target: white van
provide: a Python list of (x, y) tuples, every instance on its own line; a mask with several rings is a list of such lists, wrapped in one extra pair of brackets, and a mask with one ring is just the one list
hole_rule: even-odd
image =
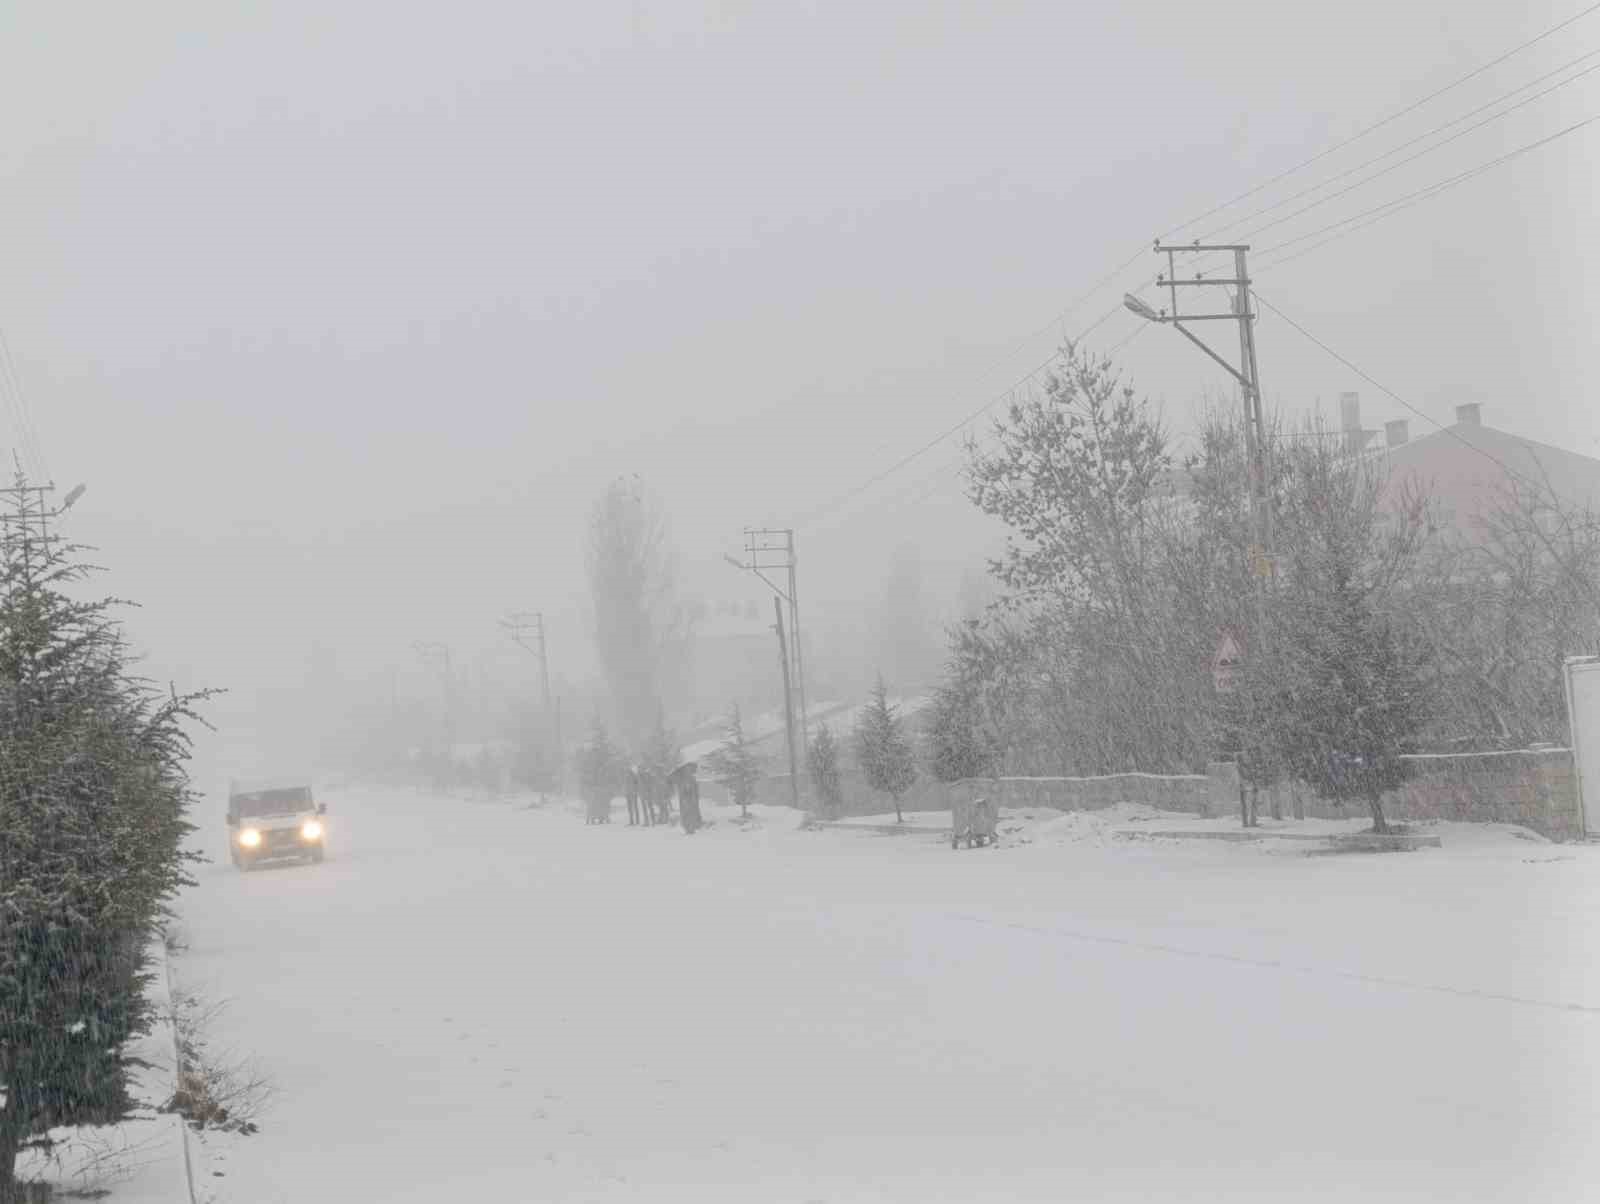
[(243, 871), (259, 863), (274, 860), (322, 861), (324, 856), (326, 804), (315, 802), (310, 784), (302, 780), (230, 782), (227, 821), (231, 862)]

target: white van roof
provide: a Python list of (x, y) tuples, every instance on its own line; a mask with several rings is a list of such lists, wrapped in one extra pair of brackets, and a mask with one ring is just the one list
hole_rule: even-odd
[(309, 790), (311, 786), (310, 777), (277, 777), (279, 778), (237, 779), (230, 781), (230, 796), (259, 793), (269, 791), (301, 789)]

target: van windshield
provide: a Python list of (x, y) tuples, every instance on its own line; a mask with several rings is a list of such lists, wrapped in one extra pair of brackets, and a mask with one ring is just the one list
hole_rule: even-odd
[(308, 810), (312, 807), (311, 792), (308, 786), (255, 792), (234, 796), (232, 801), (235, 814), (246, 817), (285, 814)]

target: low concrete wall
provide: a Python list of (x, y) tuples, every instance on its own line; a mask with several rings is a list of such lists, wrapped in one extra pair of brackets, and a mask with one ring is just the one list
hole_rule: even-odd
[[(1583, 839), (1584, 831), (1571, 749), (1544, 749), (1486, 753), (1416, 755), (1405, 757), (1408, 780), (1382, 797), (1386, 817), (1392, 820), (1434, 820), (1507, 823), (1526, 827), (1556, 841)], [(1340, 804), (1299, 791), (1307, 816), (1346, 817), (1366, 815), (1366, 804), (1359, 799)]]
[[(1095, 777), (1006, 777), (945, 783), (923, 778), (900, 800), (903, 813), (950, 812), (956, 794), (990, 797), (1002, 808), (1051, 808), (1064, 811), (1096, 810), (1122, 802), (1144, 803), (1161, 809), (1205, 815), (1217, 813), (1210, 805), (1212, 781), (1205, 775), (1174, 776), (1132, 773)], [(890, 797), (872, 791), (852, 775), (845, 780), (845, 816), (876, 814), (894, 810)]]
[[(1571, 749), (1543, 749), (1473, 754), (1431, 754), (1406, 757), (1408, 781), (1384, 796), (1385, 813), (1390, 819), (1509, 823), (1524, 826), (1556, 841), (1583, 839), (1584, 832)], [(1162, 775), (1130, 773), (1092, 777), (1006, 777), (945, 784), (923, 777), (900, 801), (904, 813), (949, 812), (955, 791), (989, 795), (1003, 808), (1036, 807), (1067, 811), (1100, 809), (1121, 802), (1143, 803), (1164, 810), (1214, 816), (1239, 813), (1238, 767), (1226, 761), (1209, 764), (1207, 775)], [(1282, 811), (1299, 816), (1346, 818), (1366, 815), (1366, 803), (1356, 799), (1343, 804), (1314, 796), (1305, 786), (1285, 787)], [(854, 772), (844, 774), (845, 817), (892, 812), (892, 800), (869, 789)], [(787, 778), (763, 782), (761, 801), (788, 803)], [(1260, 814), (1269, 813), (1269, 799), (1258, 800)]]

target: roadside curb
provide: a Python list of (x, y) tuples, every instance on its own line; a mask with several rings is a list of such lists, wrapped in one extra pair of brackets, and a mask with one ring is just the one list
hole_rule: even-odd
[[(160, 979), (163, 984), (167, 1013), (158, 1023), (165, 1024), (170, 1030), (173, 1061), (171, 1088), (176, 1093), (182, 1061), (175, 1015), (176, 1006), (171, 961), (164, 939), (159, 934), (152, 943), (155, 951), (154, 958), (160, 965)], [(188, 1123), (177, 1113), (168, 1113), (169, 1118), (177, 1127), (182, 1150), (187, 1203), (199, 1204), (194, 1171), (194, 1158), (191, 1147), (192, 1139)]]
[(1355, 851), (1408, 851), (1427, 847), (1442, 848), (1442, 839), (1438, 834), (1350, 832), (1313, 833), (1250, 829), (1215, 831), (1176, 829), (1152, 829), (1120, 828), (1115, 831), (1118, 836), (1129, 838), (1220, 841), (1238, 843), (1256, 843), (1271, 840), (1281, 840), (1323, 844), (1337, 849)]
[(893, 823), (881, 824), (852, 823), (847, 821), (823, 821), (814, 825), (815, 827), (848, 831), (857, 831), (891, 835), (934, 835), (945, 837), (950, 833), (949, 827), (936, 828), (911, 823), (897, 824)]

